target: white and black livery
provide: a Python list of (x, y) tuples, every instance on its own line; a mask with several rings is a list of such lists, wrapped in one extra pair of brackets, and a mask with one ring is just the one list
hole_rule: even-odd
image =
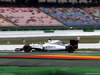
[(78, 40), (70, 40), (70, 43), (68, 43), (58, 40), (53, 40), (49, 39), (47, 43), (41, 44), (26, 44), (22, 47), (24, 48), (16, 48), (15, 51), (22, 51), (26, 52), (35, 51), (68, 51), (69, 53), (73, 53), (75, 50), (76, 49), (78, 48)]

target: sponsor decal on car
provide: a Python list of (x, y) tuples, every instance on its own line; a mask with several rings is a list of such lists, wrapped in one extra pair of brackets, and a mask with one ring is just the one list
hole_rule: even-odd
[(57, 48), (54, 46), (46, 46), (46, 48)]

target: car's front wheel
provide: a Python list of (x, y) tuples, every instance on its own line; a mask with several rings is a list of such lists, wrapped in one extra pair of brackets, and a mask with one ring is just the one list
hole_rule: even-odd
[(23, 48), (24, 52), (30, 52), (31, 50), (31, 46), (27, 44), (27, 46), (26, 44)]

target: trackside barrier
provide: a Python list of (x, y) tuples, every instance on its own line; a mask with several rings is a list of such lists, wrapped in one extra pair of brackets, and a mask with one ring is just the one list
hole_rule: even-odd
[(54, 31), (53, 33), (46, 33), (43, 31), (1, 31), (0, 34), (0, 38), (19, 38), (32, 37), (52, 37), (55, 36), (53, 37), (62, 36), (79, 36), (77, 37), (82, 36), (100, 36), (100, 30), (95, 31), (97, 30), (93, 31), (95, 32), (83, 32), (83, 30), (56, 30), (58, 31)]

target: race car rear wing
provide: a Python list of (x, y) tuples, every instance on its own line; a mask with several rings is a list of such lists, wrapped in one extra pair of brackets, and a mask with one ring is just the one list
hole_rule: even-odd
[(76, 49), (78, 49), (78, 40), (70, 40), (70, 45), (71, 45)]

